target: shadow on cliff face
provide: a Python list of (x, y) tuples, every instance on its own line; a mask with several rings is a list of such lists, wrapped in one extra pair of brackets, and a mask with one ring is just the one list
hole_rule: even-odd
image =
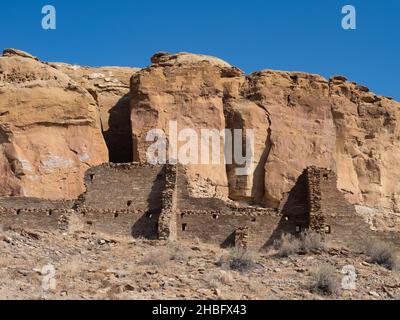
[(264, 246), (264, 249), (274, 244), (274, 241), (280, 239), (283, 234), (300, 234), (300, 232), (307, 228), (309, 224), (307, 192), (306, 174), (305, 170), (302, 175), (298, 179), (295, 185), (282, 202), (281, 208), (283, 215), (277, 227), (271, 236), (267, 241)]
[(133, 148), (132, 131), (131, 118), (130, 97), (129, 94), (123, 96), (114, 107), (109, 110), (109, 128), (107, 131), (103, 131), (103, 135), (109, 152), (109, 161), (115, 163), (128, 163), (133, 161)]

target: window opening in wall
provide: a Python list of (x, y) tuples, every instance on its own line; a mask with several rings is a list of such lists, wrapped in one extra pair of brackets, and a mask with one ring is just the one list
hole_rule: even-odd
[(183, 219), (185, 215), (185, 213), (181, 213), (181, 219)]
[(215, 220), (219, 219), (219, 215), (215, 214), (213, 214), (213, 219)]
[(127, 204), (128, 207), (131, 207), (132, 205), (132, 201), (128, 201)]
[(257, 219), (254, 217), (250, 220), (253, 222), (256, 222)]
[(116, 212), (114, 215), (114, 218), (118, 218), (119, 216), (118, 212), (117, 214)]
[(53, 213), (52, 210), (50, 210), (47, 212), (47, 216), (52, 216)]
[(327, 234), (331, 234), (331, 227), (329, 226), (325, 226), (324, 228), (324, 232)]
[(95, 175), (93, 174), (90, 175), (90, 180), (93, 181), (94, 181), (95, 177)]
[(182, 224), (182, 231), (186, 231), (187, 229), (187, 224)]
[(16, 211), (16, 215), (20, 215), (21, 211), (21, 209), (19, 209)]

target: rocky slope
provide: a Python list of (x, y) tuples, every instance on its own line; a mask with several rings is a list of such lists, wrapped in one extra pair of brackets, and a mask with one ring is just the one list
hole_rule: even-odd
[[(294, 255), (287, 258), (280, 258), (272, 251), (253, 256), (255, 267), (243, 273), (219, 265), (220, 258), (229, 255), (229, 251), (210, 245), (186, 242), (177, 244), (150, 241), (84, 232), (69, 231), (62, 234), (55, 230), (4, 230), (0, 229), (0, 299), (49, 299), (53, 300), (120, 299), (174, 299), (217, 300), (221, 299), (234, 300), (312, 300), (316, 299), (365, 300), (398, 300), (400, 296), (400, 274), (369, 262), (369, 257), (343, 248), (331, 248), (305, 255)], [(312, 289), (313, 273), (323, 264), (328, 264), (333, 267), (340, 283), (345, 275), (341, 272), (345, 266), (353, 265), (357, 275), (355, 280), (356, 288), (352, 290), (341, 290), (333, 295), (325, 295)], [(54, 268), (54, 289), (47, 291), (43, 290), (43, 285), (49, 285), (53, 273), (45, 273), (43, 267), (49, 265)]]

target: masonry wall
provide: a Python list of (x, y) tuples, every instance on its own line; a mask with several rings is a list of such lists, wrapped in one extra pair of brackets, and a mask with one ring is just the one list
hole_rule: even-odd
[(310, 216), (311, 223), (310, 227), (315, 231), (323, 233), (327, 241), (348, 245), (350, 243), (361, 242), (365, 242), (367, 238), (376, 239), (384, 239), (391, 236), (382, 233), (377, 233), (371, 230), (366, 222), (356, 212), (354, 206), (349, 203), (345, 198), (343, 194), (337, 187), (337, 178), (335, 172), (325, 169), (312, 167), (307, 169), (308, 181)]
[(178, 212), (177, 207), (178, 202), (177, 189), (177, 167), (172, 165), (165, 165), (165, 186), (161, 196), (161, 200), (162, 206), (158, 224), (158, 238), (161, 240), (168, 240), (173, 241), (177, 240), (177, 216)]
[(264, 249), (271, 245), (285, 233), (298, 234), (309, 228), (324, 235), (326, 240), (346, 245), (356, 241), (365, 241), (366, 237), (378, 238), (394, 242), (400, 245), (400, 236), (395, 233), (373, 232), (361, 217), (357, 215), (353, 206), (347, 202), (343, 195), (337, 188), (336, 174), (330, 170), (313, 167), (306, 169), (293, 188), (287, 195), (279, 208), (240, 207), (216, 198), (202, 199), (194, 198), (189, 195), (185, 170), (180, 166), (151, 166), (132, 163), (130, 164), (106, 164), (92, 168), (86, 173), (85, 182), (88, 190), (75, 201), (52, 201), (28, 198), (0, 198), (0, 224), (2, 228), (17, 228), (31, 230), (59, 230), (63, 232), (73, 232), (77, 230), (85, 230), (113, 235), (127, 236), (166, 240), (198, 240), (226, 247), (237, 245), (255, 250)]
[(161, 209), (161, 199), (162, 193), (165, 183), (164, 170), (163, 166), (146, 166), (133, 163), (134, 164), (106, 164), (89, 169), (85, 176), (86, 192), (80, 198), (79, 206), (83, 206), (96, 210), (102, 210), (105, 208), (113, 210), (136, 209), (134, 210), (151, 211), (158, 214)]
[(2, 229), (6, 230), (11, 229), (15, 230), (46, 231), (53, 232), (57, 230), (64, 233), (65, 232), (86, 231), (109, 235), (114, 237), (119, 236), (125, 236), (137, 238), (157, 239), (157, 230), (159, 214), (152, 214), (148, 212), (129, 210), (104, 210), (100, 211), (64, 209), (56, 209), (52, 210), (40, 209), (3, 209), (0, 209), (0, 222)]
[(74, 201), (56, 201), (41, 199), (25, 197), (0, 197), (0, 208), (15, 209), (31, 208), (34, 209), (41, 209), (45, 210), (49, 209), (59, 209), (66, 208), (64, 209), (72, 208)]
[(307, 226), (307, 206), (304, 200), (308, 197), (304, 189), (306, 181), (304, 175), (290, 193), (281, 208), (236, 207), (220, 199), (214, 198), (194, 198), (189, 195), (186, 173), (183, 167), (177, 166), (177, 218), (176, 222), (177, 238), (189, 240), (199, 239), (204, 242), (219, 245), (226, 247), (238, 245), (238, 234), (246, 234), (245, 245), (255, 251), (269, 246), (284, 233), (298, 233)]
[(73, 230), (85, 230), (115, 235), (139, 237), (155, 240), (158, 236), (158, 226), (162, 204), (162, 194), (165, 184), (165, 171), (163, 166), (150, 166), (133, 163), (129, 164), (113, 164), (109, 163), (89, 169), (85, 176), (86, 192), (74, 201), (49, 201), (41, 199), (25, 198), (0, 198), (0, 223), (3, 228), (38, 230), (58, 230), (67, 232)]
[(246, 240), (246, 247), (253, 250), (259, 250), (273, 243), (275, 236), (275, 231), (282, 218), (280, 214), (275, 210), (250, 213), (250, 212), (238, 214), (226, 214), (216, 211), (204, 211), (199, 210), (195, 211), (188, 211), (182, 212), (178, 219), (178, 238), (181, 239), (191, 240), (198, 239), (206, 243), (211, 243), (227, 247), (235, 246), (235, 234), (240, 228), (248, 228), (248, 236)]

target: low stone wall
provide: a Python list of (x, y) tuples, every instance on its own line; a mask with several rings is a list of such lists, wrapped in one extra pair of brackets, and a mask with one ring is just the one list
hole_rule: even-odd
[[(263, 214), (259, 212), (257, 213), (228, 214), (220, 211), (206, 211), (202, 210), (196, 211), (183, 211), (178, 218), (177, 224), (178, 236), (179, 239), (193, 240), (198, 239), (203, 242), (221, 245), (222, 247), (239, 246), (244, 246), (252, 250), (258, 250), (272, 244), (278, 237), (276, 230), (280, 224), (283, 217), (280, 213), (274, 210), (268, 210)], [(237, 234), (245, 229), (246, 231), (246, 238), (244, 242)]]
[(0, 223), (3, 229), (18, 229), (34, 231), (53, 231), (65, 232), (86, 231), (105, 234), (109, 236), (124, 236), (138, 238), (157, 239), (158, 235), (157, 227), (159, 218), (159, 214), (154, 214), (137, 210), (105, 210), (101, 211), (86, 209), (82, 211), (78, 210), (68, 209), (42, 210), (43, 209), (2, 209), (0, 212)]

